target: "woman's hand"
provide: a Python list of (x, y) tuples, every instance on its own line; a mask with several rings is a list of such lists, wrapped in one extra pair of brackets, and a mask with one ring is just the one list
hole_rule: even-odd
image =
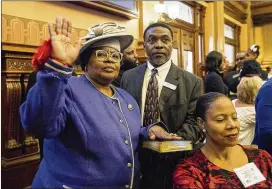
[(148, 130), (149, 139), (150, 138), (151, 140), (155, 140), (156, 138), (160, 139), (169, 140), (180, 140), (183, 138), (181, 137), (180, 137), (176, 134), (166, 132), (162, 127), (156, 125), (152, 127)]
[(66, 65), (72, 66), (78, 56), (81, 45), (81, 40), (76, 41), (74, 47), (71, 43), (72, 31), (72, 23), (69, 19), (57, 17), (56, 19), (56, 23), (55, 27), (52, 22), (48, 24), (51, 41), (52, 49), (51, 55), (52, 59), (55, 59), (63, 64), (68, 64)]

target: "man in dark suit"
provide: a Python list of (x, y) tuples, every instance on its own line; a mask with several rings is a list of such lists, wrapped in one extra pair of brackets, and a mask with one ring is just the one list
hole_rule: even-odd
[(238, 52), (236, 55), (236, 62), (237, 70), (231, 71), (228, 73), (224, 80), (225, 80), (225, 83), (228, 87), (229, 91), (231, 91), (233, 93), (237, 93), (237, 87), (240, 81), (240, 72), (244, 62), (246, 53), (244, 52)]
[[(147, 97), (149, 81), (152, 76), (152, 70), (156, 67), (156, 77), (158, 85), (158, 96), (159, 118), (156, 120), (163, 122), (168, 128), (170, 133), (175, 133), (182, 137), (185, 140), (191, 140), (195, 142), (199, 141), (200, 135), (194, 115), (196, 102), (202, 93), (202, 80), (195, 75), (183, 70), (174, 64), (171, 60), (171, 56), (173, 45), (173, 33), (171, 29), (168, 25), (161, 23), (155, 23), (148, 26), (144, 32), (144, 47), (148, 58), (146, 63), (139, 66), (124, 73), (121, 82), (121, 87), (131, 94), (136, 100), (141, 110), (143, 126), (147, 126), (144, 123), (146, 101), (148, 101)], [(151, 180), (147, 181), (148, 167), (149, 162), (143, 158), (149, 158), (141, 152), (140, 157), (144, 184), (143, 187), (150, 188), (147, 182), (152, 182)], [(172, 187), (168, 185), (160, 188)]]

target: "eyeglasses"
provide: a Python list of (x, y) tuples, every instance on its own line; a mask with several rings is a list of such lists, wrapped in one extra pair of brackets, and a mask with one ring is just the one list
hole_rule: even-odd
[(96, 51), (96, 56), (99, 61), (105, 61), (109, 59), (109, 57), (115, 62), (120, 62), (122, 60), (123, 54), (119, 52), (115, 52), (110, 54), (106, 51), (102, 50), (96, 50), (95, 53)]

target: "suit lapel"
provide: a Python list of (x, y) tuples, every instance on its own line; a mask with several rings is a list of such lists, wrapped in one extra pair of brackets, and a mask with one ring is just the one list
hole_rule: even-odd
[(143, 107), (141, 107), (142, 105), (142, 88), (145, 74), (145, 70), (146, 70), (147, 65), (146, 63), (142, 65), (141, 65), (137, 71), (137, 75), (135, 84), (136, 94), (136, 98), (138, 102), (140, 109)]
[[(173, 85), (177, 86), (181, 83), (180, 82), (178, 79), (180, 76), (179, 72), (179, 68), (177, 67), (172, 63), (169, 71), (165, 80), (165, 82), (167, 82)], [(167, 87), (163, 86), (160, 96), (160, 97), (159, 101), (160, 105), (168, 104), (167, 103), (171, 95), (176, 92), (177, 88), (176, 90), (171, 89)]]

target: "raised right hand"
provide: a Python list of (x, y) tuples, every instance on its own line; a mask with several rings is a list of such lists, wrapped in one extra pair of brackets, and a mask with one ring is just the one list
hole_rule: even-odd
[(74, 45), (71, 44), (72, 30), (72, 23), (69, 19), (57, 17), (56, 19), (56, 23), (55, 27), (52, 22), (48, 24), (51, 41), (52, 48), (51, 55), (52, 58), (57, 60), (63, 64), (66, 64), (70, 66), (74, 66), (73, 65), (78, 56), (81, 45), (81, 41), (82, 40), (78, 39)]

